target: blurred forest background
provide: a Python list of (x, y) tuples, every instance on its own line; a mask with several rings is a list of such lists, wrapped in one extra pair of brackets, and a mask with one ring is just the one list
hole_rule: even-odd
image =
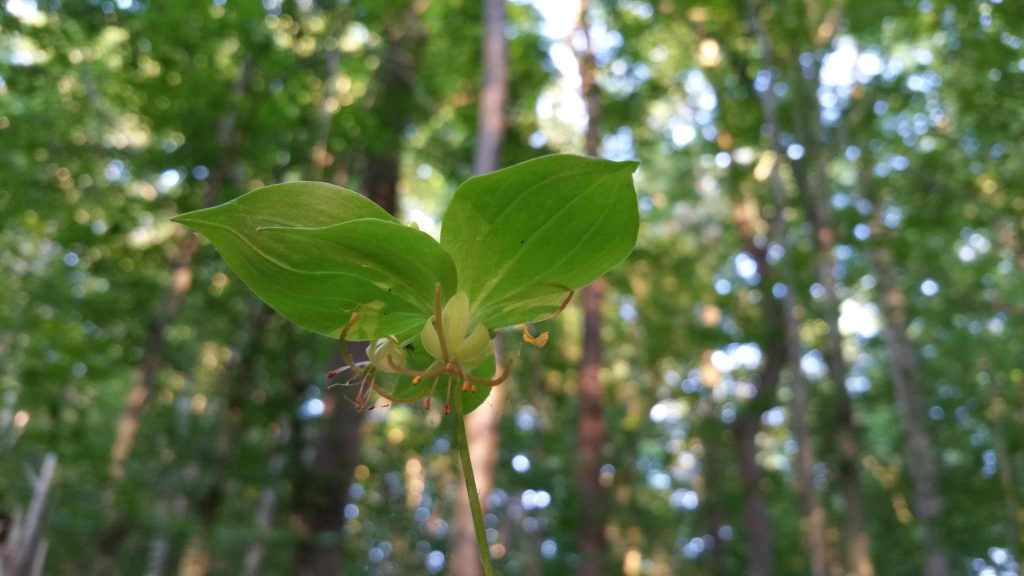
[(1018, 0), (589, 0), (392, 0), (176, 0), (6, 0), (0, 10), (0, 568), (4, 575), (139, 574), (478, 574), (474, 546), (447, 418), (418, 406), (354, 411), (349, 387), (330, 387), (324, 373), (336, 364), (337, 343), (292, 327), (255, 299), (204, 240), (167, 218), (282, 180), (324, 180), (358, 190), (431, 233), (454, 187), (466, 177), (547, 153), (574, 152), (642, 162), (636, 177), (643, 225), (636, 253), (549, 324), (551, 343), (535, 350), (514, 333), (500, 337), (505, 353), (518, 357), (514, 377), (473, 419), (474, 454), (486, 497), (490, 543), (500, 574), (751, 575), (1020, 575), (1024, 510), (1024, 162), (1024, 13)]

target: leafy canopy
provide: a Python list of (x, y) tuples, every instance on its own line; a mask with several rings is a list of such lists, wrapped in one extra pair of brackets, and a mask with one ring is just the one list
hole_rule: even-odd
[[(377, 371), (412, 377), (399, 381), (390, 399), (408, 401), (400, 392), (418, 384), (421, 377), (438, 377), (463, 349), (480, 365), (481, 326), (489, 332), (507, 326), (544, 320), (557, 311), (570, 295), (619, 263), (632, 251), (638, 234), (638, 213), (632, 174), (638, 164), (553, 154), (468, 180), (457, 189), (443, 219), (440, 243), (421, 231), (403, 225), (364, 196), (341, 187), (308, 181), (264, 187), (219, 206), (175, 217), (210, 238), (232, 270), (266, 303), (300, 326), (333, 337), (374, 340), (370, 353)], [(478, 406), (486, 394), (476, 394), (473, 383), (494, 373), (493, 353), (489, 362), (457, 374), (467, 380), (463, 387), (467, 408)], [(436, 331), (441, 318), (460, 333), (447, 335), (442, 355)], [(440, 315), (441, 301), (449, 303)]]

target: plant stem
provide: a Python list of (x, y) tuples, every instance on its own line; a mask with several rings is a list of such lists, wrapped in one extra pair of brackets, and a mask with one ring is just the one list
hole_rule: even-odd
[(460, 453), (462, 469), (473, 519), (477, 545), (485, 576), (495, 576), (486, 536), (481, 505), (470, 455), (464, 417), (462, 394), (460, 390), (456, 388), (453, 400), (453, 416), (455, 431), (455, 439)]

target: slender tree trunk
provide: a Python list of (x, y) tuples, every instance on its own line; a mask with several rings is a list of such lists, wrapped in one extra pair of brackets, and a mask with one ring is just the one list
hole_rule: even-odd
[[(826, 576), (828, 572), (826, 530), (827, 526), (825, 512), (813, 483), (813, 466), (816, 461), (809, 422), (810, 406), (810, 384), (801, 369), (802, 347), (799, 330), (798, 307), (794, 291), (798, 283), (790, 256), (777, 264), (782, 278), (789, 287), (782, 299), (781, 325), (792, 381), (791, 385), (793, 393), (790, 416), (798, 449), (795, 479), (801, 510), (800, 531), (808, 554), (809, 572), (812, 576)], [(770, 148), (776, 154), (769, 177), (773, 208), (769, 228), (770, 240), (790, 251), (784, 214), (787, 206), (786, 193), (779, 169), (779, 163), (784, 154), (779, 140), (778, 105), (774, 90), (776, 72), (771, 54), (770, 39), (759, 17), (755, 15), (755, 28), (761, 41), (762, 57), (771, 77), (768, 88), (761, 93), (759, 99), (762, 107), (764, 126)]]
[(14, 518), (0, 517), (0, 533), (3, 537), (0, 541), (0, 575), (8, 576), (32, 576), (40, 571), (45, 560), (48, 546), (47, 540), (41, 537), (42, 526), (58, 464), (57, 455), (48, 452), (44, 457), (38, 472), (27, 469), (32, 489), (32, 495), (27, 508), (23, 515), (15, 513)]
[[(607, 287), (607, 281), (602, 277), (583, 289), (582, 298), (584, 325), (578, 396), (580, 406), (577, 427), (577, 462), (576, 477), (580, 514), (577, 537), (577, 544), (581, 559), (577, 572), (578, 576), (596, 576), (604, 574), (607, 544), (604, 532), (608, 510), (608, 498), (606, 488), (600, 483), (600, 470), (606, 438), (606, 425), (603, 413), (603, 386), (600, 376), (600, 370), (603, 364), (603, 347), (601, 336), (603, 321), (602, 307)], [(596, 64), (588, 30), (588, 16), (589, 0), (581, 0), (578, 28), (586, 42), (585, 48), (576, 54), (582, 81), (582, 92), (586, 105), (588, 124), (585, 139), (586, 153), (595, 157), (599, 151), (599, 127), (601, 116), (601, 97), (596, 81)]]
[(722, 528), (728, 523), (721, 491), (726, 482), (723, 458), (723, 444), (720, 439), (721, 430), (715, 417), (716, 422), (706, 428), (701, 436), (706, 449), (703, 459), (704, 491), (699, 496), (705, 504), (702, 508), (706, 514), (705, 521), (706, 531), (711, 537), (711, 543), (707, 561), (708, 573), (713, 575), (726, 574), (726, 566), (725, 541), (722, 537)]
[[(506, 43), (504, 35), (505, 23), (505, 0), (483, 0), (483, 80), (479, 96), (476, 145), (474, 157), (474, 174), (484, 174), (496, 170), (500, 163), (500, 155), (505, 133), (505, 118), (508, 89), (508, 72)], [(470, 453), (482, 506), (486, 513), (488, 496), (493, 488), (500, 444), (500, 419), (506, 396), (507, 385), (494, 387), (486, 403), (465, 418)], [(481, 573), (471, 512), (467, 492), (459, 491), (455, 507), (451, 564), (453, 576), (477, 576)], [(501, 352), (500, 335), (495, 340), (496, 351)], [(497, 366), (502, 363), (499, 356)]]
[(606, 285), (605, 279), (600, 278), (582, 291), (582, 301), (584, 320), (583, 349), (578, 395), (580, 411), (577, 429), (577, 463), (576, 478), (580, 512), (577, 541), (581, 560), (577, 574), (581, 576), (595, 576), (605, 573), (604, 561), (607, 550), (607, 544), (604, 533), (608, 507), (607, 492), (599, 479), (606, 433), (606, 426), (603, 415), (603, 386), (600, 378), (603, 350), (600, 332), (603, 321), (602, 308)]
[[(856, 576), (874, 576), (874, 568), (870, 553), (870, 537), (864, 512), (864, 495), (859, 473), (860, 442), (853, 415), (852, 401), (846, 388), (848, 369), (842, 350), (842, 341), (838, 326), (838, 305), (833, 256), (836, 234), (830, 215), (825, 144), (820, 132), (820, 108), (815, 104), (794, 111), (797, 123), (805, 126), (808, 132), (814, 169), (812, 174), (802, 171), (798, 163), (792, 162), (798, 188), (808, 208), (807, 212), (814, 231), (816, 277), (825, 293), (820, 311), (828, 327), (826, 356), (830, 377), (836, 390), (834, 421), (836, 428), (836, 443), (839, 460), (838, 469), (839, 483), (845, 504), (844, 561), (847, 573)], [(813, 485), (808, 485), (810, 471), (799, 468), (813, 465), (813, 454), (798, 454), (798, 487), (802, 492), (804, 522), (809, 545), (812, 574), (824, 574), (827, 570), (824, 531), (826, 527), (824, 511), (813, 492)], [(748, 0), (749, 19), (760, 44), (765, 67), (771, 74), (771, 85), (776, 82), (779, 72), (774, 63), (772, 39), (753, 0)], [(777, 163), (787, 157), (779, 141), (777, 105), (773, 86), (759, 94)], [(798, 410), (796, 402), (805, 403), (807, 391), (794, 390), (794, 428), (807, 429), (803, 413)], [(773, 186), (779, 186), (777, 170), (777, 165), (772, 174)], [(785, 197), (776, 192), (776, 202)], [(790, 311), (795, 303), (790, 295)], [(806, 387), (806, 381), (794, 383)], [(801, 370), (797, 362), (794, 372)]]
[[(334, 576), (343, 568), (342, 544), (342, 530), (344, 526), (344, 509), (348, 503), (348, 494), (355, 468), (359, 462), (360, 448), (359, 433), (362, 417), (351, 402), (336, 394), (325, 394), (324, 398), (325, 408), (320, 430), (313, 447), (314, 453), (310, 469), (298, 497), (295, 520), (305, 538), (297, 542), (294, 554), (293, 574), (297, 576)], [(303, 375), (295, 373), (293, 387), (297, 391), (306, 388)]]
[[(736, 439), (740, 481), (744, 496), (743, 502), (744, 520), (747, 529), (748, 561), (748, 575), (753, 576), (772, 576), (774, 572), (774, 540), (772, 534), (771, 521), (765, 496), (759, 485), (763, 475), (756, 459), (757, 453), (756, 436), (760, 429), (760, 418), (762, 413), (752, 413), (738, 417), (733, 427), (733, 431)], [(781, 362), (766, 366), (759, 379), (759, 388), (769, 388), (776, 385), (781, 367)], [(769, 362), (775, 359), (767, 358)]]
[[(832, 222), (825, 163), (822, 150), (824, 142), (814, 146), (820, 149), (812, 152), (817, 159), (813, 177), (796, 163), (792, 163), (797, 187), (805, 203), (813, 231), (815, 251), (814, 268), (817, 281), (823, 288), (820, 313), (828, 328), (826, 358), (830, 378), (836, 390), (833, 418), (835, 423), (839, 482), (845, 505), (844, 562), (848, 573), (855, 576), (873, 576), (875, 572), (870, 552), (870, 536), (864, 511), (864, 495), (860, 475), (861, 445), (854, 418), (852, 400), (846, 386), (849, 369), (842, 350), (842, 336), (839, 330), (839, 305), (836, 279), (833, 272), (835, 266), (834, 251), (837, 241), (837, 232)], [(813, 113), (818, 114), (816, 107)]]
[(1021, 549), (1020, 506), (1017, 492), (1019, 487), (1014, 468), (1013, 460), (1010, 454), (1007, 438), (1008, 434), (1007, 422), (1010, 418), (1007, 407), (1009, 403), (1005, 393), (1005, 388), (1001, 378), (993, 371), (993, 395), (988, 411), (991, 425), (994, 431), (993, 439), (998, 465), (999, 478), (1004, 497), (1007, 532), (1006, 541), (1007, 549), (1012, 557), (1022, 564), (1020, 569), (1024, 570), (1024, 562), (1021, 562)]
[[(304, 505), (300, 507), (300, 523), (308, 537), (299, 542), (294, 555), (293, 573), (299, 576), (325, 576), (337, 574), (343, 565), (340, 542), (348, 491), (360, 451), (359, 430), (362, 419), (351, 402), (344, 401), (336, 394), (325, 395), (325, 410), (324, 421), (315, 445), (309, 493), (303, 496)], [(392, 214), (396, 214), (401, 145), (412, 105), (411, 98), (417, 71), (417, 54), (423, 38), (417, 20), (429, 3), (424, 0), (414, 0), (395, 23), (391, 24), (385, 32), (386, 44), (374, 81), (370, 107), (367, 113), (378, 119), (380, 131), (370, 134), (362, 193)]]
[[(119, 420), (107, 470), (115, 486), (123, 479), (125, 462), (130, 457), (148, 399), (155, 387), (157, 375), (162, 361), (166, 330), (177, 316), (193, 281), (192, 261), (199, 246), (198, 236), (190, 233), (181, 244), (171, 261), (170, 272), (170, 286), (149, 329), (143, 358), (139, 372), (128, 395), (123, 412)], [(232, 106), (217, 125), (217, 141), (226, 152), (209, 178), (203, 200), (203, 207), (209, 207), (216, 203), (237, 155), (240, 142), (236, 128), (238, 111)], [(247, 92), (252, 76), (252, 60), (247, 58), (232, 90), (232, 100), (237, 103)]]
[(909, 320), (906, 296), (896, 278), (895, 266), (891, 252), (885, 245), (879, 245), (871, 251), (884, 313), (886, 320), (885, 339), (890, 359), (890, 373), (898, 418), (903, 427), (905, 467), (911, 479), (913, 507), (925, 553), (924, 576), (948, 576), (951, 571), (939, 524), (943, 504), (939, 486), (938, 471), (933, 444), (924, 418), (925, 408), (920, 387), (914, 348), (907, 335)]
[[(904, 468), (910, 477), (912, 507), (924, 551), (925, 559), (922, 573), (926, 576), (949, 576), (951, 569), (941, 530), (940, 521), (943, 505), (940, 489), (938, 467), (933, 444), (925, 418), (925, 403), (922, 393), (914, 347), (907, 334), (910, 319), (906, 295), (899, 283), (897, 267), (889, 246), (880, 239), (869, 252), (875, 275), (880, 302), (885, 320), (884, 337), (889, 357), (889, 370), (898, 420), (903, 429)], [(881, 222), (881, 209), (884, 197), (876, 188), (868, 146), (864, 146), (865, 155), (861, 159), (859, 182), (862, 192), (874, 202), (875, 210), (872, 220), (872, 227), (876, 238), (881, 238), (885, 232)]]
[(276, 441), (277, 449), (268, 464), (268, 477), (267, 484), (261, 489), (254, 516), (254, 522), (256, 534), (248, 548), (243, 560), (242, 576), (255, 576), (259, 574), (261, 565), (266, 554), (266, 540), (274, 514), (279, 496), (276, 485), (287, 461), (287, 447), (290, 443), (291, 433), (288, 418), (283, 418)]
[[(199, 237), (190, 233), (182, 241), (170, 262), (170, 284), (149, 326), (142, 361), (134, 382), (128, 393), (123, 410), (118, 422), (108, 464), (109, 481), (103, 496), (109, 511), (108, 525), (100, 537), (100, 552), (93, 565), (92, 572), (97, 575), (113, 573), (115, 565), (115, 556), (127, 531), (116, 511), (116, 495), (125, 474), (124, 467), (132, 452), (149, 398), (156, 387), (159, 370), (162, 363), (166, 332), (178, 315), (193, 282), (193, 259), (199, 248)], [(232, 105), (216, 126), (217, 140), (225, 152), (208, 178), (202, 204), (205, 208), (217, 202), (235, 164), (241, 143), (237, 127), (237, 109)], [(238, 103), (250, 89), (254, 60), (246, 58), (231, 93), (232, 102)]]
[[(763, 475), (757, 460), (756, 436), (761, 429), (762, 414), (774, 404), (782, 370), (786, 362), (786, 348), (784, 336), (769, 339), (762, 343), (764, 360), (758, 379), (756, 394), (740, 412), (732, 426), (737, 448), (738, 469), (743, 495), (744, 518), (748, 545), (748, 575), (753, 576), (772, 576), (774, 572), (774, 541), (771, 520), (765, 495), (760, 485)], [(745, 250), (754, 259), (763, 287), (772, 285), (773, 272), (768, 260), (767, 250), (763, 243), (756, 242), (756, 227), (753, 221), (756, 205), (739, 202), (734, 209), (734, 220)], [(783, 327), (785, 310), (778, 301), (766, 294), (762, 298), (766, 326)]]
[(398, 20), (385, 30), (386, 44), (373, 83), (375, 90), (369, 99), (370, 105), (368, 113), (375, 117), (380, 130), (369, 134), (366, 142), (368, 150), (367, 162), (362, 187), (364, 194), (391, 214), (397, 214), (397, 185), (400, 173), (400, 152), (405, 129), (410, 117), (418, 65), (418, 54), (424, 37), (417, 21), (429, 5), (430, 0), (413, 0)]

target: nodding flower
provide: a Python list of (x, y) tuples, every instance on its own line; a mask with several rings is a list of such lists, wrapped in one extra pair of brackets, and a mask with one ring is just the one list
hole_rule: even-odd
[[(348, 333), (359, 319), (359, 313), (354, 313), (343, 328), (339, 337), (344, 365), (327, 373), (329, 379), (346, 372), (350, 373), (349, 382), (360, 386), (353, 402), (358, 410), (369, 410), (375, 406), (369, 401), (373, 391), (392, 402), (407, 403), (422, 401), (425, 408), (429, 409), (431, 397), (441, 379), (445, 378), (446, 392), (445, 414), (450, 413), (450, 399), (455, 387), (455, 393), (469, 392), (474, 394), (479, 386), (491, 387), (503, 383), (510, 373), (511, 359), (507, 361), (501, 373), (493, 379), (480, 378), (469, 372), (494, 356), (490, 332), (473, 317), (467, 294), (459, 292), (442, 307), (442, 289), (439, 283), (435, 290), (433, 315), (426, 320), (420, 334), (423, 347), (434, 360), (425, 370), (409, 369), (403, 344), (393, 335), (372, 340), (367, 349), (367, 361), (358, 363), (353, 361), (346, 345)], [(410, 397), (399, 396), (382, 388), (376, 379), (377, 373), (396, 374), (411, 377), (413, 387), (432, 378), (432, 383)]]

